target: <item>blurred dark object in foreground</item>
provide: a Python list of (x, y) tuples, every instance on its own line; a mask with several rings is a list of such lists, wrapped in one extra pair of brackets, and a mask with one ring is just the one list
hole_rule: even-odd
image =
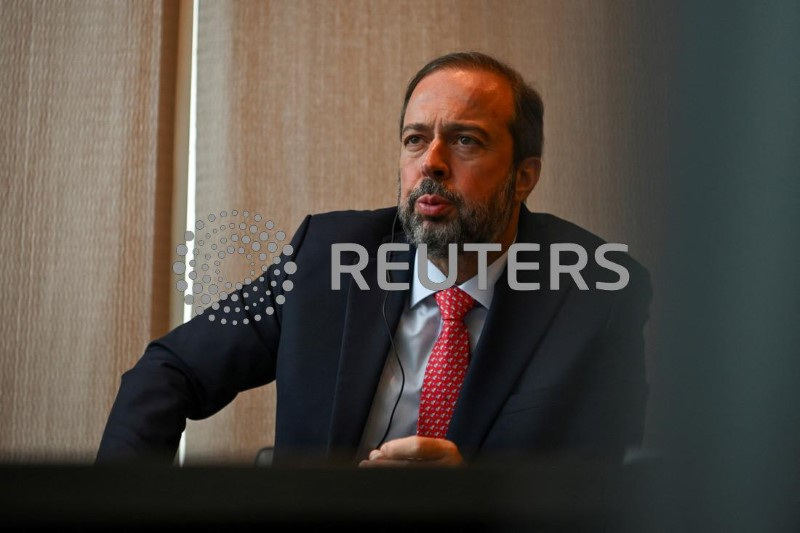
[[(676, 472), (677, 465), (661, 458), (643, 457), (621, 466), (567, 457), (545, 457), (535, 460), (478, 465), (454, 469), (359, 469), (352, 467), (255, 468), (218, 466), (178, 468), (138, 465), (100, 467), (78, 466), (0, 466), (0, 521), (18, 529), (78, 526), (84, 529), (98, 528), (121, 529), (167, 526), (176, 529), (240, 531), (271, 526), (299, 530), (336, 526), (355, 528), (375, 527), (379, 531), (445, 529), (488, 531), (668, 531), (678, 521), (692, 531), (698, 484), (704, 477), (693, 472)], [(800, 503), (797, 491), (785, 495), (785, 504)]]
[(327, 526), (376, 527), (381, 531), (405, 528), (451, 528), (477, 530), (616, 531), (641, 529), (652, 510), (647, 502), (647, 482), (659, 465), (650, 461), (624, 467), (568, 458), (550, 458), (539, 461), (511, 462), (504, 465), (483, 465), (454, 469), (359, 469), (352, 467), (259, 468), (227, 467), (168, 468), (144, 465), (105, 467), (71, 466), (0, 466), (0, 521), (19, 528), (79, 526), (83, 528), (119, 528), (165, 525), (179, 528), (240, 530), (268, 526), (291, 526), (294, 530)]

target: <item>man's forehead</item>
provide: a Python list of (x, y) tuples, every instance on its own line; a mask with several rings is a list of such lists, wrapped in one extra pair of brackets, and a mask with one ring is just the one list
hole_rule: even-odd
[[(505, 122), (513, 117), (513, 95), (508, 82), (498, 74), (486, 71), (455, 69), (448, 68), (436, 71), (422, 79), (412, 93), (404, 122), (426, 119), (422, 115), (443, 113), (449, 115), (457, 114), (463, 118), (493, 118)], [(414, 119), (411, 115), (417, 115)]]

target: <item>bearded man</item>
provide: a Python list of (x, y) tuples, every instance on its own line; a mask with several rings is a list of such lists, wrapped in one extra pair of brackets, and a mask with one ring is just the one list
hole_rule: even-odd
[[(241, 391), (277, 380), (275, 463), (318, 455), (368, 467), (404, 465), (457, 465), (480, 458), (562, 451), (618, 458), (641, 441), (647, 393), (642, 332), (650, 297), (648, 273), (626, 254), (617, 251), (610, 266), (597, 251), (606, 244), (599, 237), (554, 216), (529, 212), (524, 203), (538, 181), (541, 167), (543, 106), (540, 96), (510, 67), (483, 53), (452, 53), (427, 63), (409, 83), (401, 115), (398, 207), (365, 212), (337, 212), (306, 217), (292, 241), (297, 272), (292, 276), (293, 290), (271, 316), (231, 328), (199, 316), (149, 345), (140, 362), (125, 374), (98, 452), (98, 461), (138, 457), (173, 459), (186, 418), (206, 418), (224, 407)], [(337, 290), (332, 286), (333, 263), (357, 263), (365, 285), (353, 278)], [(404, 290), (379, 289), (382, 251), (389, 250), (389, 277)], [(367, 251), (367, 256), (331, 253), (337, 243), (352, 243)], [(561, 250), (587, 252), (565, 270)], [(450, 279), (452, 287), (437, 292), (421, 281), (422, 276), (435, 283)], [(492, 244), (482, 254), (474, 251), (475, 244)], [(246, 286), (237, 296), (247, 302)]]

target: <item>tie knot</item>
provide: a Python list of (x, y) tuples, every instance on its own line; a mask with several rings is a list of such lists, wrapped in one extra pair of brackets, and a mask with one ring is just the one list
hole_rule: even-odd
[(474, 307), (477, 302), (469, 295), (455, 285), (447, 289), (438, 292), (434, 295), (440, 310), (441, 315), (443, 320), (462, 320), (466, 313)]

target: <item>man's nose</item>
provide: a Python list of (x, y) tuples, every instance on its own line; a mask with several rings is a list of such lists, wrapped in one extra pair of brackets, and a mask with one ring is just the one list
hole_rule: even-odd
[(449, 157), (447, 144), (439, 139), (434, 139), (430, 144), (424, 158), (422, 171), (425, 176), (438, 180), (443, 180), (448, 178), (450, 173), (449, 170), (448, 157)]

